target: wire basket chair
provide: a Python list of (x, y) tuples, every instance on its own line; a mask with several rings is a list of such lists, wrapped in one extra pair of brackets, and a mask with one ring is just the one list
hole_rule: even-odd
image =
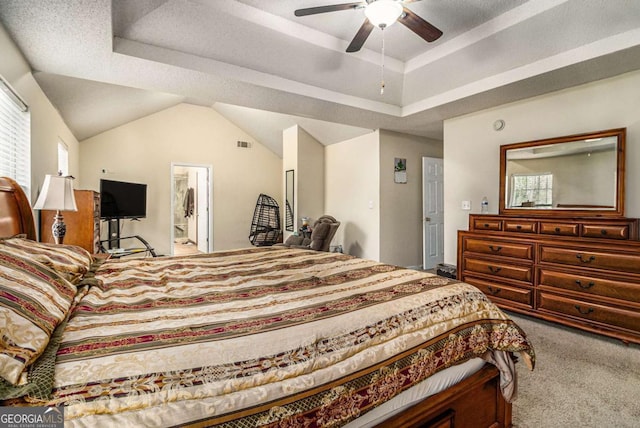
[(252, 245), (257, 246), (269, 246), (278, 242), (281, 232), (280, 211), (278, 203), (271, 197), (261, 193), (258, 198), (254, 212), (249, 238)]

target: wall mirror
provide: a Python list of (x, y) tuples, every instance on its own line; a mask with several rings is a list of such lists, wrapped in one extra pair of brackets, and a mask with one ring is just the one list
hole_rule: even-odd
[(286, 196), (285, 205), (285, 231), (294, 231), (294, 200), (295, 196), (294, 187), (294, 170), (287, 170), (285, 173), (285, 192)]
[(499, 208), (501, 214), (534, 215), (558, 216), (562, 215), (579, 216), (624, 216), (624, 199), (625, 143), (626, 130), (623, 128), (584, 134), (505, 145), (501, 146), (500, 159), (500, 195)]

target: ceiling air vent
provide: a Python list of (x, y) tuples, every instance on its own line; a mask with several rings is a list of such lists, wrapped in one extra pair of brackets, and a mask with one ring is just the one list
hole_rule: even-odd
[(251, 148), (251, 144), (250, 142), (242, 141), (237, 141), (237, 147), (240, 148)]

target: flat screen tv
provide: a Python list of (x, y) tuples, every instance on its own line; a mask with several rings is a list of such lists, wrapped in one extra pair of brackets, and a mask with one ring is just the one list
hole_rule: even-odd
[(146, 198), (147, 184), (142, 184), (100, 179), (101, 209), (100, 215), (102, 219), (113, 219), (142, 218), (146, 217)]

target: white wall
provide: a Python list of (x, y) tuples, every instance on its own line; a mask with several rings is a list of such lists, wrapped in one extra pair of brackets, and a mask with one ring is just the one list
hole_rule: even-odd
[[(422, 211), (422, 157), (442, 158), (444, 144), (440, 141), (388, 131), (380, 130), (380, 261), (387, 263), (408, 267), (417, 267), (422, 265), (423, 230)], [(407, 184), (394, 183), (394, 158), (406, 158), (407, 170)]]
[[(4, 28), (0, 23), (0, 73), (29, 106), (31, 119), (31, 200), (35, 201), (39, 190), (43, 182), (45, 174), (55, 174), (57, 170), (57, 143), (60, 138), (67, 144), (69, 152), (69, 171), (72, 176), (79, 177), (79, 148), (77, 140), (62, 119), (58, 112), (48, 99), (32, 75), (30, 68), (20, 51), (7, 34)], [(78, 179), (73, 186), (78, 189)]]
[(345, 253), (360, 257), (376, 260), (380, 259), (380, 170), (380, 135), (377, 130), (369, 134), (325, 147), (325, 213), (335, 217), (341, 224), (333, 240), (333, 245), (342, 245)]
[[(632, 72), (619, 76), (451, 119), (444, 122), (445, 239), (445, 263), (456, 264), (457, 230), (468, 229), (468, 211), (461, 210), (460, 205), (463, 200), (472, 200), (472, 212), (480, 213), (480, 201), (485, 194), (489, 200), (489, 213), (498, 212), (499, 174), (499, 151), (500, 145), (623, 127), (627, 127), (626, 156), (626, 217), (640, 217), (640, 100), (640, 72)], [(496, 119), (502, 119), (507, 123), (503, 131), (494, 131), (492, 125)]]
[[(211, 108), (185, 104), (181, 104), (124, 125), (83, 141), (81, 145), (81, 188), (99, 190), (99, 182), (101, 178), (142, 183), (147, 183), (147, 218), (139, 222), (125, 221), (123, 235), (141, 235), (162, 254), (169, 254), (171, 234), (171, 163), (200, 164), (209, 164), (213, 166), (213, 194), (211, 198), (213, 213), (213, 250), (220, 250), (251, 246), (248, 237), (255, 204), (260, 193), (265, 193), (282, 202), (282, 161), (272, 152)], [(237, 140), (252, 142), (250, 149), (237, 147)], [(108, 173), (102, 174), (102, 169), (106, 169)]]

